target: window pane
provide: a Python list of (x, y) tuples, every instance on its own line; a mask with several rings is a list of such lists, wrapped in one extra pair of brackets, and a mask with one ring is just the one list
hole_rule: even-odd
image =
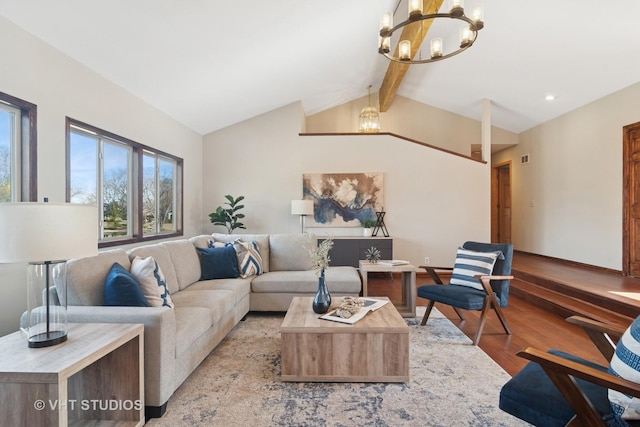
[(12, 157), (11, 152), (13, 137), (13, 126), (14, 120), (13, 113), (0, 109), (0, 202), (9, 202), (13, 199), (11, 198), (12, 182)]
[(175, 181), (176, 165), (175, 161), (163, 158), (159, 158), (159, 182), (158, 219), (160, 223), (160, 232), (169, 232), (176, 230), (174, 217), (175, 207)]
[(156, 234), (156, 181), (155, 177), (156, 165), (156, 160), (155, 156), (144, 153), (143, 158), (143, 234)]
[(103, 182), (102, 186), (103, 220), (103, 234), (105, 238), (120, 236), (125, 236), (129, 234), (128, 220), (129, 216), (129, 205), (128, 201), (130, 184), (130, 174), (129, 170), (130, 158), (130, 150), (125, 146), (115, 143), (104, 141), (103, 146)]
[(97, 205), (97, 160), (98, 138), (94, 136), (78, 132), (70, 132), (70, 183), (71, 203), (90, 204)]

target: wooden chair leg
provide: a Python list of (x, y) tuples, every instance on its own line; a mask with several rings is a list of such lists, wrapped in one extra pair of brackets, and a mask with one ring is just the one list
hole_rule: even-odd
[(421, 326), (422, 326), (426, 325), (428, 318), (434, 306), (435, 302), (430, 300), (428, 305), (427, 306), (425, 313), (421, 322)]
[(495, 297), (494, 295), (494, 300), (492, 303), (496, 313), (507, 335), (511, 334), (510, 328), (509, 328), (507, 323), (506, 318), (502, 310), (502, 309), (497, 301), (495, 301)]
[(463, 314), (460, 310), (459, 308), (451, 306), (462, 321), (466, 320), (465, 316)]
[(477, 330), (473, 340), (473, 345), (477, 345), (481, 336), (486, 320), (487, 314), (489, 310), (490, 304), (490, 300), (488, 295), (484, 301), (483, 307), (481, 313)]

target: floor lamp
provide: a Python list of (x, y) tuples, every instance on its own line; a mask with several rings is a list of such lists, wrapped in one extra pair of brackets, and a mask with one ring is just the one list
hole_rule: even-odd
[(291, 200), (291, 214), (296, 215), (300, 215), (301, 229), (301, 233), (304, 233), (305, 225), (305, 215), (314, 215), (314, 204), (313, 200)]
[[(0, 203), (0, 263), (27, 263), (27, 310), (21, 320), (21, 329), (27, 335), (28, 346), (33, 348), (52, 346), (67, 340), (66, 280), (65, 269), (54, 268), (55, 265), (69, 259), (92, 256), (97, 254), (97, 206), (91, 205), (40, 203), (25, 202), (23, 203)], [(57, 295), (64, 294), (57, 302), (51, 294), (50, 288), (56, 279)]]

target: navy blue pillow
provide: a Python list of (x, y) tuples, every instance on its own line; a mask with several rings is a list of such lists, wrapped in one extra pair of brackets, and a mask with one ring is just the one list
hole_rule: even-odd
[(118, 263), (114, 263), (109, 272), (105, 280), (104, 293), (105, 306), (137, 306), (148, 307), (149, 305), (136, 279), (122, 266)]
[(230, 246), (206, 248), (196, 248), (199, 256), (201, 268), (201, 275), (200, 280), (205, 280), (229, 278), (235, 278), (239, 277), (239, 271), (237, 261), (237, 256), (235, 250), (231, 244)]

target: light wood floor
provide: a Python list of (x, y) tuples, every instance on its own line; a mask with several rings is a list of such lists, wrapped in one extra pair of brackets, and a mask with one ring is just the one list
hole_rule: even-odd
[[(553, 348), (562, 350), (602, 364), (607, 363), (581, 329), (566, 322), (563, 318), (538, 308), (521, 299), (511, 296), (508, 305), (504, 312), (512, 334), (506, 335), (494, 312), (490, 313), (478, 346), (512, 376), (520, 370), (528, 362), (515, 355), (519, 350), (529, 346), (544, 350)], [(401, 299), (401, 285), (400, 278), (397, 274), (392, 280), (388, 274), (370, 275), (368, 283), (369, 295), (389, 296), (392, 301)], [(464, 312), (467, 321), (461, 321), (450, 307), (436, 303), (437, 308), (464, 332), (467, 336), (472, 337), (475, 333), (479, 313), (471, 311)], [(417, 286), (428, 283), (432, 283), (426, 274), (418, 274)], [(417, 305), (426, 305), (425, 300), (418, 298)]]

